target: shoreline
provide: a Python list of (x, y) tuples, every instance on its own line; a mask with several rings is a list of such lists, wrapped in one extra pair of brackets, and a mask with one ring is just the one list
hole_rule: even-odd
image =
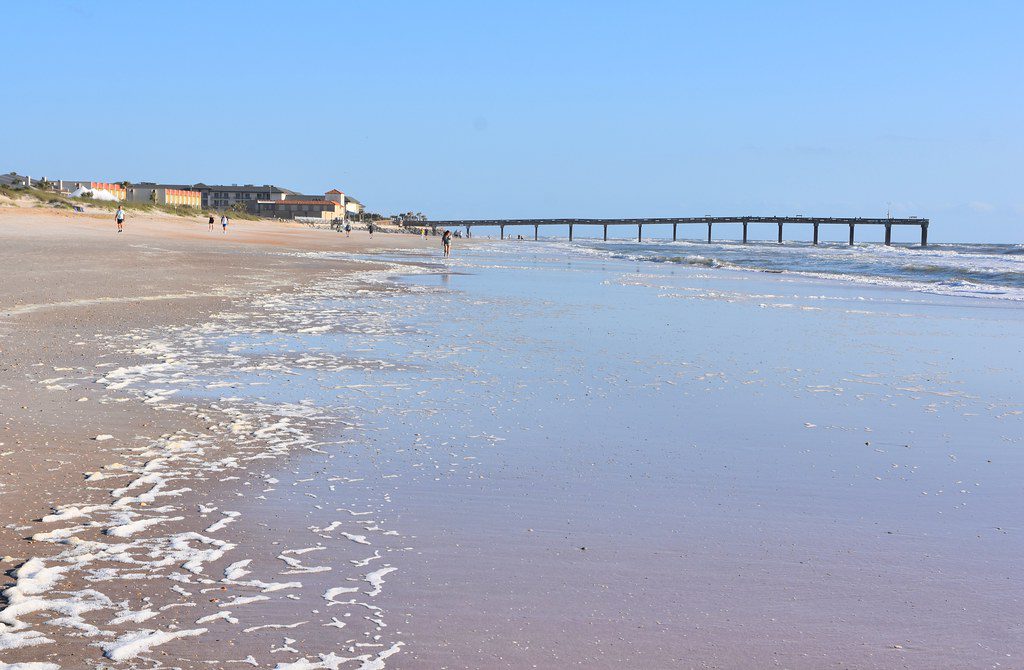
[[(427, 264), (415, 244), (392, 250), (367, 244), (348, 260), (327, 249), (267, 247), (252, 241), (213, 253), (175, 235), (96, 254), (138, 259), (123, 272), (145, 271), (145, 283), (24, 287), (61, 305), (40, 310), (38, 298), (23, 300), (2, 342), (1, 408), (17, 397), (28, 409), (5, 415), (0, 466), (34, 475), (1, 483), (24, 510), (0, 542), (40, 550), (23, 602), (60, 600), (68, 634), (30, 613), (0, 662), (74, 662), (106, 653), (136, 667), (204, 667), (208, 660), (287, 670), (340, 667), (563, 667), (574, 662), (609, 668), (643, 653), (655, 664), (703, 663), (729, 668), (780, 659), (786, 666), (951, 667), (984, 657), (969, 641), (1016, 653), (1006, 615), (1018, 591), (999, 580), (1014, 565), (1012, 538), (980, 530), (985, 524), (1007, 528), (1005, 499), (1011, 487), (983, 459), (1015, 473), (1019, 459), (995, 439), (1018, 418), (1005, 370), (962, 346), (974, 323), (990, 346), (1016, 331), (1011, 305), (924, 296), (795, 276), (651, 267), (569, 255), (542, 258), (490, 247), (470, 248), (443, 265)], [(749, 342), (746, 333), (753, 318), (766, 331), (790, 336)], [(336, 243), (330, 232), (310, 231), (295, 244)], [(29, 500), (77, 506), (31, 512)], [(82, 231), (63, 229), (77, 241), (68, 262), (81, 257)], [(744, 421), (726, 420), (728, 407), (743, 407)], [(0, 566), (9, 571), (31, 557), (26, 552)], [(963, 604), (963, 615), (945, 612), (950, 597)], [(40, 246), (38, 231), (19, 243)]]
[[(0, 663), (60, 661), (63, 667), (79, 658), (100, 657), (95, 644), (112, 660), (143, 652), (162, 639), (119, 644), (109, 636), (115, 631), (153, 630), (141, 622), (158, 615), (131, 596), (132, 584), (104, 583), (107, 606), (76, 595), (96, 578), (76, 565), (80, 539), (92, 533), (100, 508), (121, 518), (101, 523), (94, 543), (104, 536), (125, 538), (129, 546), (148, 526), (144, 507), (165, 501), (163, 488), (175, 489), (153, 472), (154, 464), (176, 459), (174, 445), (217, 440), (215, 411), (168, 412), (158, 406), (164, 398), (124, 396), (115, 383), (97, 384), (114, 370), (151, 365), (152, 352), (132, 352), (132, 331), (202, 324), (218, 312), (300, 291), (322, 278), (357, 277), (395, 264), (311, 259), (302, 253), (326, 249), (360, 254), (383, 248), (422, 248), (418, 236), (345, 237), (326, 231), (246, 221), (222, 239), (209, 240), (204, 227), (162, 216), (130, 223), (112, 249), (113, 226), (101, 220), (54, 216), (49, 212), (0, 210), (0, 237), (6, 238), (1, 259), (17, 280), (6, 284), (0, 300), (0, 354), (5, 362), (0, 379), (0, 407), (5, 407), (0, 452), (5, 472), (34, 472), (33, 477), (6, 478), (0, 488), (4, 501), (0, 539), (0, 570), (13, 571), (15, 591), (8, 591), (8, 606), (0, 615), (8, 630), (0, 633)], [(83, 612), (70, 618), (72, 627), (86, 627), (85, 638), (54, 636), (11, 611), (12, 597), (23, 611)], [(153, 519), (173, 534), (203, 531), (195, 524), (205, 514), (195, 512)], [(95, 621), (87, 612), (111, 608), (120, 599), (140, 606), (106, 622)], [(189, 477), (182, 495), (215, 495), (196, 473)], [(189, 619), (164, 616), (163, 630), (199, 630)], [(47, 258), (45, 280), (32, 277), (42, 254)], [(78, 512), (69, 505), (88, 510), (85, 526), (74, 531)], [(111, 485), (130, 483), (127, 474), (138, 482), (115, 492), (111, 508)], [(111, 631), (96, 639), (97, 624)], [(63, 552), (72, 558), (47, 564)], [(173, 634), (161, 652), (175, 648)], [(196, 241), (220, 247), (196, 248)], [(203, 271), (195, 275), (182, 261)], [(52, 583), (42, 592), (34, 583)], [(64, 266), (73, 277), (60, 278)], [(108, 266), (90, 273), (90, 265)]]

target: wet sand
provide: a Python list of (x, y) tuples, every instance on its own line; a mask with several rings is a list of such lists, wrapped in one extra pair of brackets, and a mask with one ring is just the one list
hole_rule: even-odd
[[(21, 594), (65, 607), (24, 614), (20, 648), (0, 652), (0, 661), (87, 667), (107, 654), (112, 667), (347, 668), (693, 667), (875, 668), (1014, 667), (1022, 652), (1020, 565), (1021, 318), (1015, 306), (780, 276), (587, 259), (524, 244), (458, 246), (444, 272), (418, 265), (435, 257), (434, 241), (402, 236), (373, 256), (339, 257), (329, 252), (361, 250), (332, 233), (255, 224), (247, 237), (213, 251), (205, 227), (153, 221), (137, 247), (111, 248), (105, 220), (82, 229), (49, 220), (45, 233), (28, 218), (8, 228), (0, 254), (21, 280), (4, 288), (2, 407), (25, 406), (4, 416), (4, 497), (6, 570), (40, 555), (59, 580), (37, 593), (27, 574)], [(83, 249), (121, 272), (97, 271), (76, 284)], [(40, 289), (36, 277), (62, 276)]]
[[(0, 569), (11, 571), (32, 557), (54, 555), (65, 547), (49, 547), (28, 538), (54, 528), (37, 522), (53, 508), (70, 502), (100, 504), (110, 501), (109, 487), (82, 481), (86, 473), (117, 474), (119, 468), (130, 468), (132, 450), (163, 435), (201, 434), (213, 439), (208, 418), (159, 409), (145, 402), (135, 402), (95, 382), (106, 372), (149, 361), (122, 338), (135, 329), (189, 328), (239, 301), (258, 302), (260, 296), (279, 296), (322, 276), (337, 277), (374, 268), (373, 264), (325, 261), (300, 255), (325, 249), (359, 253), (375, 249), (436, 247), (416, 236), (378, 233), (372, 240), (361, 230), (346, 238), (338, 233), (278, 222), (235, 221), (226, 235), (208, 231), (206, 223), (165, 216), (130, 217), (124, 233), (117, 235), (109, 215), (72, 215), (39, 209), (1, 208), (0, 213), (0, 262), (5, 267), (0, 291), (0, 401), (2, 429), (0, 436), (0, 519)], [(0, 664), (43, 660), (71, 667), (102, 656), (93, 636), (63, 635), (52, 644), (23, 646), (12, 635), (0, 649)], [(208, 501), (225, 494), (226, 484), (189, 482), (197, 495)], [(105, 589), (115, 601), (134, 593), (136, 602), (146, 590), (125, 581)], [(70, 591), (84, 587), (82, 576), (71, 576), (59, 586)], [(139, 628), (128, 623), (108, 627), (113, 634)], [(170, 524), (192, 529), (195, 518)]]

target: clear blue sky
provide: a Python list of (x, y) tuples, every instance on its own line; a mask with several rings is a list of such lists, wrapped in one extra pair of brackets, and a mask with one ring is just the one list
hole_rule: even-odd
[(419, 209), (433, 218), (757, 214), (884, 215), (890, 203), (894, 214), (932, 217), (933, 240), (1024, 242), (1024, 37), (1024, 2), (971, 2), (391, 2), (10, 2), (3, 5), (0, 33), (4, 65), (0, 86), (0, 169), (47, 177), (276, 184), (315, 193), (337, 186), (382, 214)]

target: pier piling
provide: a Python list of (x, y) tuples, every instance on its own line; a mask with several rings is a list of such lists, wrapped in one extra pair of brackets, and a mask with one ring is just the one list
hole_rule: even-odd
[(749, 224), (765, 224), (777, 226), (777, 240), (780, 245), (784, 242), (784, 223), (802, 223), (811, 224), (813, 228), (813, 244), (819, 244), (821, 225), (849, 225), (849, 245), (855, 245), (855, 232), (857, 224), (885, 227), (884, 240), (885, 245), (892, 245), (892, 228), (898, 226), (914, 226), (920, 228), (920, 246), (927, 246), (929, 219), (913, 217), (895, 218), (843, 217), (797, 216), (714, 216), (661, 218), (585, 219), (498, 219), (429, 221), (417, 222), (415, 229), (429, 228), (436, 234), (439, 227), (464, 228), (468, 237), (473, 227), (499, 227), (501, 239), (505, 240), (505, 227), (510, 226), (534, 226), (534, 240), (539, 240), (539, 226), (568, 226), (569, 240), (575, 239), (575, 225), (602, 226), (603, 240), (608, 241), (609, 226), (637, 226), (637, 242), (643, 242), (643, 227), (648, 224), (672, 225), (672, 241), (679, 240), (679, 225), (701, 224), (707, 227), (707, 242), (713, 243), (713, 223), (741, 224), (743, 244), (749, 242)]

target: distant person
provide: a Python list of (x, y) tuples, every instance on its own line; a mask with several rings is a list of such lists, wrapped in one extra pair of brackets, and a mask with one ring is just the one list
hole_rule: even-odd
[(371, 222), (370, 222), (367, 227), (368, 232), (370, 237), (372, 238), (374, 231), (375, 227), (373, 223)]
[(223, 214), (221, 218), (222, 231), (224, 235), (225, 234), (228, 226), (229, 220), (225, 213)]
[(125, 218), (125, 212), (121, 206), (119, 205), (116, 212), (115, 217), (117, 228), (117, 232), (119, 233), (123, 232), (123, 226)]
[(350, 237), (351, 228), (351, 224), (348, 222), (346, 222), (344, 228), (344, 232), (345, 230), (346, 237)]
[(443, 256), (446, 257), (450, 256), (450, 251), (452, 234), (450, 230), (445, 229), (442, 235)]
[(215, 228), (215, 219), (214, 215), (211, 214), (209, 217), (208, 224), (208, 230), (212, 232)]

